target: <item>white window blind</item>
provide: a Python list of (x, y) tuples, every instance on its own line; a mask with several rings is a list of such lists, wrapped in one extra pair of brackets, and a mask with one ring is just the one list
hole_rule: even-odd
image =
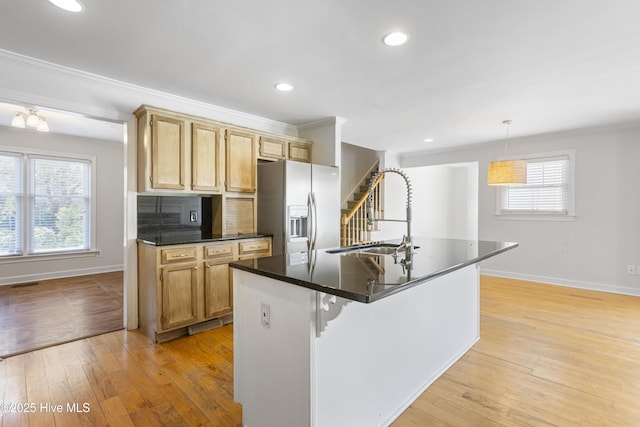
[(90, 223), (89, 219), (90, 201), (90, 163), (86, 161), (35, 157), (31, 157), (29, 161), (30, 183), (31, 181), (30, 202), (31, 223), (29, 240), (31, 253), (54, 252), (74, 250), (88, 250), (90, 246)]
[(570, 188), (569, 181), (571, 163), (569, 155), (561, 155), (559, 156), (531, 158), (527, 159), (527, 184), (520, 186), (506, 186), (500, 188), (500, 201), (499, 214), (505, 215), (514, 214), (534, 214), (569, 215)]
[(23, 177), (22, 158), (19, 154), (0, 153), (0, 256), (9, 255), (16, 255), (22, 253), (22, 220), (23, 216), (22, 212), (23, 200)]

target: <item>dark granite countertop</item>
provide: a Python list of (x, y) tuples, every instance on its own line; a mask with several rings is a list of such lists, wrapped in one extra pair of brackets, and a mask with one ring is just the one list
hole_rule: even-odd
[[(330, 253), (334, 250), (320, 250), (287, 254), (231, 263), (231, 267), (322, 292), (361, 302), (368, 303), (381, 299), (464, 267), (481, 261), (517, 247), (518, 243), (429, 238), (415, 237), (414, 244), (417, 248), (412, 256), (411, 269), (400, 263), (405, 254), (401, 251), (396, 261), (392, 255), (375, 255), (356, 252), (346, 252)], [(399, 244), (401, 240), (388, 240), (385, 244)]]
[(260, 234), (229, 234), (225, 235), (219, 234), (204, 233), (199, 230), (189, 230), (187, 231), (181, 230), (179, 231), (171, 231), (154, 234), (142, 235), (138, 236), (137, 241), (147, 244), (157, 246), (176, 245), (180, 244), (199, 243), (203, 243), (227, 240), (233, 240), (266, 237), (270, 237), (270, 235)]

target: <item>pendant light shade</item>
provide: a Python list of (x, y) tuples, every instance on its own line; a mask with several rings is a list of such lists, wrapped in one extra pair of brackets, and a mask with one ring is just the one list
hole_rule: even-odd
[(503, 160), (501, 161), (494, 161), (489, 164), (488, 173), (488, 185), (521, 185), (527, 183), (527, 163), (523, 160)]
[(506, 120), (501, 123), (507, 125), (507, 136), (505, 144), (505, 160), (499, 160), (490, 163), (488, 169), (488, 185), (522, 185), (527, 183), (527, 164), (525, 160), (508, 160), (509, 125), (511, 124), (511, 120)]
[(50, 130), (47, 122), (45, 118), (41, 116), (38, 124), (36, 128), (37, 131), (44, 132), (49, 132)]
[(29, 109), (29, 114), (26, 121), (26, 125), (34, 128), (38, 126), (40, 119), (37, 114), (37, 111), (33, 109)]
[(11, 126), (19, 128), (25, 128), (26, 125), (23, 113), (19, 112), (16, 112), (16, 113), (12, 120), (11, 125)]

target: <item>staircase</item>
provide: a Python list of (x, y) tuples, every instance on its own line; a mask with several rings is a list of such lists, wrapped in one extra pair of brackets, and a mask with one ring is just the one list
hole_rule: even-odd
[[(369, 188), (372, 177), (377, 172), (377, 168), (369, 172), (368, 176), (361, 183), (358, 189), (352, 194), (352, 200), (347, 202), (347, 209), (342, 209), (341, 222), (341, 246), (348, 246), (367, 243), (371, 241), (372, 233), (377, 231), (377, 223), (374, 223), (373, 227), (368, 227), (366, 214), (367, 208), (367, 199), (369, 195)], [(381, 218), (381, 206), (380, 183), (384, 177), (384, 174), (379, 176), (373, 186), (373, 205), (375, 218)]]

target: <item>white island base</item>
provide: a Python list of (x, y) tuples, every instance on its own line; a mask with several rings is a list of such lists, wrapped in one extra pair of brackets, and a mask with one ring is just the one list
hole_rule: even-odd
[[(249, 427), (318, 426), (324, 427), (389, 425), (434, 381), (465, 353), (479, 338), (479, 273), (476, 265), (470, 265), (369, 304), (349, 300), (233, 268), (234, 312), (234, 397), (243, 407), (243, 425)], [(268, 327), (262, 323), (261, 316), (264, 305), (268, 306), (270, 316)]]

